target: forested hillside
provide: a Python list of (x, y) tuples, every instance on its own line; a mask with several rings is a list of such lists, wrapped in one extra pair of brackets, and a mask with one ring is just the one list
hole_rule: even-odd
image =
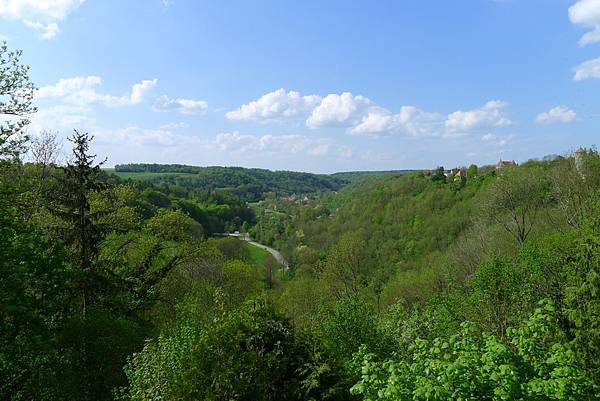
[(351, 182), (355, 182), (367, 178), (371, 178), (375, 177), (388, 176), (392, 175), (393, 176), (409, 173), (413, 173), (417, 170), (392, 170), (388, 171), (358, 171), (338, 172), (330, 175), (333, 177)]
[(262, 169), (250, 169), (238, 167), (201, 167), (181, 165), (134, 164), (115, 165), (114, 173), (124, 178), (138, 179), (157, 184), (161, 183), (175, 185), (187, 191), (212, 191), (220, 194), (234, 196), (250, 202), (263, 199), (267, 193), (273, 193), (279, 196), (298, 194), (318, 193), (338, 190), (348, 182), (344, 179), (325, 175), (286, 171), (273, 171)]
[[(161, 177), (157, 182), (124, 180), (103, 170), (103, 162), (92, 153), (93, 135), (75, 130), (70, 136), (68, 163), (58, 163), (56, 137), (49, 133), (27, 135), (28, 116), (35, 114), (33, 87), (19, 54), (0, 47), (0, 94), (10, 100), (1, 104), (3, 113), (14, 117), (0, 131), (0, 400), (23, 400), (585, 400), (600, 400), (600, 155), (595, 148), (500, 169), (472, 166), (467, 171), (445, 175), (444, 170), (366, 177), (340, 189), (338, 181), (320, 176), (226, 168), (173, 171), (187, 176)], [(286, 271), (273, 258), (237, 239), (216, 237), (211, 234), (235, 230), (248, 231), (254, 239), (281, 250), (292, 264)]]

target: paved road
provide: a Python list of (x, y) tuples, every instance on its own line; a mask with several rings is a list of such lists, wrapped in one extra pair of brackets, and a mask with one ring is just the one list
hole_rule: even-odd
[(234, 233), (220, 233), (214, 235), (225, 236), (236, 237), (241, 239), (256, 247), (263, 249), (267, 251), (284, 267), (286, 271), (290, 269), (289, 263), (283, 256), (280, 252), (275, 249), (260, 243), (254, 241), (250, 238), (248, 234)]
[(248, 239), (243, 239), (246, 241), (250, 244), (254, 246), (258, 247), (267, 251), (283, 266), (284, 266), (285, 270), (289, 270), (290, 267), (288, 262), (287, 261), (280, 252), (272, 248), (267, 246)]

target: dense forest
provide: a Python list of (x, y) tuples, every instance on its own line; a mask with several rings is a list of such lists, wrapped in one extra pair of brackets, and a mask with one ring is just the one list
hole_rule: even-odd
[(279, 196), (336, 191), (346, 184), (347, 180), (333, 176), (287, 171), (273, 171), (261, 169), (250, 169), (238, 167), (201, 167), (182, 165), (141, 164), (124, 164), (115, 166), (114, 172), (124, 178), (141, 179), (148, 182), (175, 185), (185, 190), (194, 191), (208, 191), (231, 196), (250, 202), (264, 199), (267, 194), (272, 193)]
[(340, 179), (344, 180), (351, 183), (367, 178), (379, 177), (384, 176), (394, 176), (402, 174), (411, 173), (417, 172), (417, 170), (391, 170), (387, 171), (357, 171), (339, 172), (331, 174), (331, 176)]
[[(0, 129), (0, 399), (21, 400), (597, 400), (600, 393), (600, 154), (593, 148), (500, 169), (472, 166), (456, 175), (439, 170), (366, 176), (349, 184), (330, 177), (256, 170), (216, 168), (172, 172), (190, 174), (150, 180), (127, 180), (106, 172), (101, 161), (91, 151), (93, 135), (74, 130), (70, 137), (71, 153), (66, 163), (59, 163), (57, 137), (48, 133), (27, 135), (28, 117), (36, 112), (33, 102), (35, 90), (19, 52), (0, 47), (0, 112), (11, 117)], [(281, 250), (291, 263), (289, 272), (268, 257), (256, 263), (247, 244), (237, 239), (212, 236), (230, 230), (248, 231), (255, 240)]]

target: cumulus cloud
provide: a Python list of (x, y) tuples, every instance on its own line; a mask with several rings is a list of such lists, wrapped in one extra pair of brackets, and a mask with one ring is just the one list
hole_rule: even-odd
[(591, 78), (600, 78), (600, 58), (597, 58), (586, 61), (575, 67), (575, 73), (573, 78), (575, 81), (579, 81)]
[(590, 28), (591, 30), (583, 35), (579, 40), (579, 44), (583, 46), (600, 41), (600, 1), (596, 0), (579, 0), (568, 9), (570, 21), (574, 24), (582, 25)]
[(330, 94), (323, 98), (318, 106), (314, 108), (306, 122), (309, 127), (314, 128), (330, 126), (352, 125), (365, 112), (367, 108), (374, 104), (367, 98), (360, 95), (355, 96), (351, 93), (345, 92), (341, 94)]
[(85, 0), (0, 0), (0, 18), (12, 20), (19, 20), (29, 27), (41, 31), (43, 39), (53, 39), (59, 31), (59, 26), (57, 22), (65, 19), (67, 15), (79, 7)]
[(456, 111), (448, 115), (445, 122), (445, 126), (449, 134), (469, 131), (478, 128), (491, 126), (498, 127), (513, 124), (506, 114), (505, 109), (509, 104), (498, 100), (488, 101), (488, 102), (480, 108), (467, 111)]
[(317, 128), (331, 126), (348, 127), (348, 132), (355, 134), (375, 136), (396, 133), (403, 133), (413, 136), (421, 136), (432, 135), (438, 132), (441, 118), (439, 114), (427, 112), (412, 106), (401, 106), (399, 113), (393, 113), (386, 109), (377, 105), (369, 99), (360, 95), (354, 95), (348, 92), (340, 94), (330, 94), (323, 98), (319, 105), (313, 111), (305, 123), (312, 128)]
[(127, 103), (134, 104), (138, 104), (143, 102), (152, 92), (158, 81), (156, 78), (152, 80), (144, 80), (139, 83), (133, 84), (131, 92)]
[(208, 108), (208, 102), (201, 100), (193, 100), (189, 99), (181, 98), (172, 99), (166, 96), (162, 96), (162, 97), (158, 99), (153, 108), (157, 111), (177, 111), (183, 114), (192, 115), (197, 114), (201, 114), (205, 113)]
[(445, 116), (439, 113), (426, 111), (411, 105), (403, 105), (397, 114), (380, 106), (367, 97), (346, 92), (329, 94), (323, 97), (316, 95), (302, 96), (299, 92), (280, 90), (268, 93), (257, 100), (241, 106), (237, 109), (226, 114), (227, 118), (234, 120), (248, 120), (264, 123), (302, 117), (306, 118), (305, 123), (310, 128), (317, 129), (327, 127), (345, 128), (349, 134), (376, 136), (395, 134), (403, 134), (411, 136), (427, 136), (456, 137), (470, 134), (472, 130), (487, 127), (497, 127), (506, 126), (512, 123), (505, 110), (509, 103), (496, 100), (490, 101), (477, 109), (466, 111), (457, 111)]
[(42, 87), (36, 93), (36, 99), (59, 98), (66, 103), (75, 104), (83, 104), (100, 103), (109, 106), (126, 106), (139, 104), (146, 100), (152, 92), (157, 83), (157, 79), (149, 80), (144, 80), (133, 85), (130, 93), (125, 95), (119, 96), (104, 94), (97, 92), (97, 87), (101, 85), (102, 81), (100, 77), (96, 76), (87, 76), (85, 77), (76, 77), (64, 79), (60, 79), (56, 84)]
[(226, 117), (231, 120), (237, 120), (254, 121), (263, 123), (277, 121), (305, 116), (314, 108), (319, 101), (321, 97), (312, 95), (306, 96), (301, 96), (298, 92), (292, 91), (286, 92), (283, 88), (263, 95), (257, 100), (244, 104), (235, 110), (226, 113)]
[(360, 122), (350, 130), (353, 133), (360, 134), (377, 135), (387, 133), (401, 132), (413, 136), (427, 136), (434, 135), (439, 132), (441, 117), (438, 113), (433, 113), (424, 111), (412, 106), (402, 106), (399, 113), (393, 114), (385, 109), (377, 107), (371, 108), (362, 118)]
[(541, 124), (556, 123), (568, 123), (573, 122), (576, 118), (576, 113), (572, 110), (564, 106), (558, 106), (549, 110), (549, 111), (538, 114), (536, 118), (536, 122)]

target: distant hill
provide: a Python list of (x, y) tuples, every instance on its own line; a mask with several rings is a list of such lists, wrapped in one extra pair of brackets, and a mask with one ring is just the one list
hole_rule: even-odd
[(329, 175), (325, 175), (287, 171), (274, 171), (263, 169), (235, 167), (203, 167), (174, 164), (167, 165), (157, 164), (117, 164), (114, 169), (107, 169), (107, 172), (115, 174), (121, 178), (151, 182), (155, 184), (162, 184), (175, 185), (190, 190), (212, 191), (236, 196), (248, 201), (257, 201), (263, 199), (266, 193), (273, 192), (280, 196), (336, 191), (349, 183), (346, 179)]
[(338, 172), (330, 175), (333, 177), (352, 183), (363, 179), (368, 178), (387, 176), (392, 176), (413, 173), (419, 170), (389, 170), (385, 171), (360, 171)]

